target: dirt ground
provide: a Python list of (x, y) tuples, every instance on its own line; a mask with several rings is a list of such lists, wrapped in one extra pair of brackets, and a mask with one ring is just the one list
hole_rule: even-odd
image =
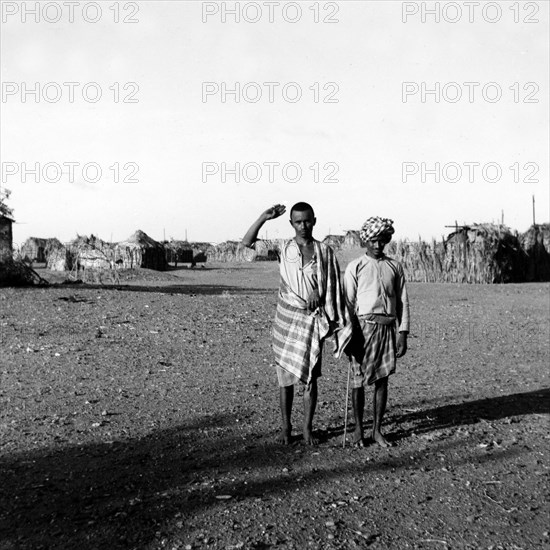
[[(296, 442), (290, 447), (276, 446), (274, 439), (279, 422), (278, 392), (269, 335), (276, 301), (277, 266), (274, 262), (126, 274), (119, 286), (59, 285), (47, 288), (0, 288), (0, 549), (290, 549), (514, 549), (549, 548), (549, 284), (488, 286), (409, 284), (413, 324), (408, 351), (391, 380), (385, 431), (397, 445), (391, 449), (342, 447), (348, 362), (331, 357), (332, 344), (326, 346), (315, 426), (322, 443), (316, 447), (304, 446), (296, 429)], [(296, 398), (294, 428), (300, 427), (303, 403)], [(59, 275), (46, 274), (60, 283)]]

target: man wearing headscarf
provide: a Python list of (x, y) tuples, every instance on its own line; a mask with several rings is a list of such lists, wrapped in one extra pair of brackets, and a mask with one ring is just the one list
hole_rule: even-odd
[(362, 448), (365, 444), (362, 424), (365, 399), (364, 386), (374, 384), (372, 440), (385, 448), (391, 445), (381, 433), (381, 426), (386, 407), (389, 375), (394, 374), (396, 367), (396, 357), (402, 357), (406, 352), (409, 327), (409, 306), (403, 269), (400, 263), (384, 255), (384, 248), (390, 241), (394, 232), (393, 221), (387, 218), (371, 217), (363, 225), (360, 232), (362, 242), (366, 249), (366, 253), (348, 264), (344, 278), (344, 290), (347, 308), (354, 323), (353, 339), (345, 351), (354, 358), (354, 369), (352, 398), (355, 422), (354, 443)]

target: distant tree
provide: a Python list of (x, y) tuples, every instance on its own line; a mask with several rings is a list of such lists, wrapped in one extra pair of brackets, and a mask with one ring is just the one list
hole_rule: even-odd
[(7, 189), (0, 189), (0, 214), (11, 218), (13, 215), (13, 211), (7, 204), (7, 200), (12, 192)]

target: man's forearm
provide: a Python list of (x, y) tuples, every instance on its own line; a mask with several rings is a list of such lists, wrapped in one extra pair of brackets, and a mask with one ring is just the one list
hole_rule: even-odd
[(357, 280), (352, 273), (347, 270), (344, 274), (343, 281), (343, 293), (345, 305), (348, 311), (350, 317), (352, 320), (355, 315), (357, 294)]
[(256, 242), (258, 234), (261, 228), (266, 221), (262, 215), (253, 223), (245, 235), (242, 240), (243, 245), (250, 248)]
[(409, 333), (409, 327), (410, 321), (409, 316), (408, 305), (404, 303), (400, 312), (397, 316), (397, 319), (399, 327), (399, 332)]

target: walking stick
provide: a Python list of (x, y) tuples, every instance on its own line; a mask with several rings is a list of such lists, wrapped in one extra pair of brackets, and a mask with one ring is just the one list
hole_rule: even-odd
[(349, 359), (348, 367), (347, 384), (346, 394), (345, 407), (345, 415), (343, 439), (342, 444), (343, 448), (345, 448), (347, 431), (347, 424), (348, 408), (349, 390), (350, 378), (352, 359), (350, 354)]

